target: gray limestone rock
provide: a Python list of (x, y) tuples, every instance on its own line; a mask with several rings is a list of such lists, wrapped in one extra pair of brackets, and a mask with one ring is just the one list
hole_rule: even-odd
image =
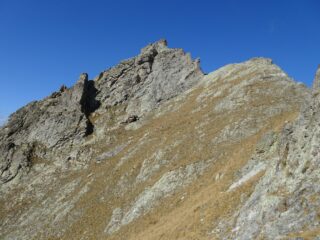
[(313, 83), (313, 89), (315, 90), (319, 90), (320, 88), (320, 65), (319, 65), (317, 70), (316, 73)]
[[(190, 194), (198, 194), (190, 189), (196, 183), (199, 196), (205, 196), (212, 182), (225, 185), (217, 196), (236, 193), (249, 181), (259, 174), (260, 180), (256, 182), (253, 192), (241, 198), (238, 208), (228, 211), (228, 217), (217, 224), (218, 239), (288, 239), (288, 234), (319, 229), (320, 189), (319, 179), (320, 153), (320, 68), (317, 72), (312, 91), (294, 81), (269, 59), (257, 58), (238, 64), (230, 64), (206, 76), (201, 71), (198, 60), (194, 60), (181, 49), (170, 49), (164, 39), (143, 48), (138, 56), (128, 59), (101, 73), (93, 80), (89, 80), (87, 74), (82, 74), (74, 86), (68, 88), (64, 85), (45, 99), (32, 102), (11, 115), (7, 123), (0, 128), (0, 201), (3, 206), (0, 210), (0, 239), (48, 239), (54, 237), (67, 239), (80, 237), (94, 239), (107, 238), (111, 235), (120, 234), (135, 223), (152, 214), (154, 210), (171, 199), (178, 198), (186, 189)], [(239, 152), (232, 153), (248, 140), (253, 144), (248, 155), (243, 148), (240, 154), (241, 165), (234, 164)], [(209, 198), (202, 203), (191, 196), (187, 207), (209, 203)], [(197, 208), (189, 215), (180, 200), (176, 202), (188, 216), (197, 216)], [(204, 231), (200, 231), (204, 239), (212, 223), (210, 219)], [(84, 228), (78, 233), (72, 233), (74, 224)], [(287, 119), (294, 121), (279, 131)], [(195, 224), (191, 218), (190, 227), (200, 226)], [(300, 116), (294, 120), (301, 106)], [(201, 224), (205, 224), (206, 219), (201, 217)], [(216, 197), (210, 196), (210, 201)]]
[[(72, 151), (77, 150), (77, 146), (83, 143), (85, 137), (93, 131), (93, 127), (88, 116), (98, 105), (94, 98), (95, 96), (92, 82), (88, 81), (88, 74), (82, 74), (78, 82), (70, 89), (63, 88), (43, 100), (33, 102), (22, 108), (10, 116), (8, 123), (0, 130), (0, 146), (2, 154), (0, 158), (1, 169), (0, 174), (2, 182), (7, 182), (17, 176), (19, 171), (25, 172), (32, 164), (35, 159), (40, 159), (52, 162), (57, 165), (62, 165), (72, 158)], [(83, 160), (78, 158), (77, 161)]]
[[(318, 216), (318, 211), (320, 208), (320, 182), (319, 177), (320, 173), (319, 169), (320, 143), (320, 128), (318, 123), (320, 118), (320, 97), (314, 94), (311, 99), (307, 98), (305, 103), (297, 120), (292, 124), (287, 124), (279, 136), (277, 142), (277, 148), (269, 148), (268, 152), (264, 152), (267, 148), (263, 148), (264, 158), (272, 160), (264, 176), (249, 199), (239, 211), (234, 228), (235, 230), (231, 238), (236, 239), (283, 239), (290, 233), (296, 233), (313, 230), (319, 228), (320, 224), (320, 220)], [(318, 76), (315, 77), (314, 89), (318, 88)]]
[[(167, 100), (190, 88), (198, 82), (203, 75), (200, 69), (198, 60), (193, 61), (189, 54), (185, 54), (181, 49), (169, 49), (164, 39), (143, 48), (138, 56), (124, 61), (112, 68), (103, 72), (94, 80), (89, 80), (87, 74), (83, 73), (75, 85), (70, 88), (63, 86), (59, 90), (43, 100), (33, 102), (22, 108), (10, 116), (8, 123), (0, 131), (0, 146), (2, 154), (0, 158), (1, 170), (0, 175), (3, 182), (7, 182), (14, 178), (20, 170), (24, 172), (32, 165), (33, 159), (41, 159), (59, 166), (66, 166), (74, 162), (86, 162), (90, 160), (91, 152), (85, 145), (86, 137), (93, 133), (95, 126), (102, 131), (106, 125), (104, 121), (95, 125), (90, 119), (90, 114), (96, 111), (108, 118), (110, 114), (107, 109), (121, 105), (125, 107), (127, 115), (125, 123), (136, 121), (144, 114), (157, 107), (160, 102)], [(20, 154), (24, 144), (33, 146), (32, 154)]]
[(0, 181), (1, 183), (5, 183), (11, 180), (17, 176), (20, 172), (18, 171), (28, 171), (31, 164), (31, 162), (30, 161), (33, 147), (28, 144), (23, 144), (19, 146), (17, 146), (13, 143), (9, 143), (8, 145), (1, 146), (2, 148), (0, 151), (6, 154), (7, 155), (3, 156), (4, 162), (3, 160), (0, 164)]
[(152, 110), (162, 101), (168, 100), (195, 85), (202, 78), (203, 74), (199, 65), (199, 60), (192, 61), (190, 54), (185, 54), (182, 49), (174, 49), (168, 48), (165, 40), (161, 40), (144, 48), (138, 56), (124, 61), (118, 65), (100, 74), (95, 80), (95, 86), (99, 91), (97, 98), (102, 104), (101, 112), (106, 108), (125, 103), (127, 105), (126, 112), (130, 115), (140, 116)]

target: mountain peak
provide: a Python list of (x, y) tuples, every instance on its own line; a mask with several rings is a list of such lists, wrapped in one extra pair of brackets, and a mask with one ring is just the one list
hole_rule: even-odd
[(142, 54), (151, 50), (151, 49), (155, 49), (158, 52), (160, 52), (164, 50), (168, 49), (168, 47), (167, 40), (163, 39), (161, 39), (153, 43), (149, 44), (145, 47), (141, 49), (141, 54)]
[(99, 91), (98, 98), (105, 107), (128, 103), (127, 110), (128, 114), (141, 115), (155, 108), (159, 103), (167, 100), (175, 96), (188, 89), (197, 83), (203, 75), (199, 65), (199, 61), (191, 58), (190, 54), (186, 54), (182, 49), (176, 49), (168, 48), (166, 40), (160, 40), (160, 41), (150, 44), (142, 49), (140, 55), (124, 61), (100, 74), (96, 81), (96, 86)]
[(316, 72), (315, 77), (313, 83), (313, 89), (318, 91), (319, 89), (320, 91), (320, 64), (319, 64), (317, 69)]
[(247, 61), (255, 62), (253, 63), (266, 64), (273, 64), (273, 60), (271, 58), (261, 57), (255, 57), (250, 59)]
[[(205, 76), (199, 67), (199, 61), (181, 49), (169, 48), (165, 39), (143, 47), (139, 55), (123, 61), (111, 68), (101, 72), (97, 78), (90, 81), (86, 73), (81, 74), (74, 86), (68, 88), (64, 86), (43, 100), (32, 102), (12, 114), (6, 125), (0, 128), (0, 201), (3, 206), (0, 212), (0, 239), (7, 239), (141, 239), (279, 239), (299, 236), (306, 231), (309, 235), (317, 232), (320, 222), (316, 212), (320, 205), (318, 176), (319, 144), (320, 129), (318, 123), (320, 112), (317, 98), (313, 98), (310, 90), (295, 82), (268, 58), (256, 58), (240, 63), (227, 65)], [(320, 82), (318, 69), (315, 80), (315, 86)]]

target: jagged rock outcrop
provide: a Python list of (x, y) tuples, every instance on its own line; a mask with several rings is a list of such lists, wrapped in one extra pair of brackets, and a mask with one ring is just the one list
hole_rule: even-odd
[[(26, 172), (32, 164), (32, 159), (51, 161), (58, 165), (68, 165), (74, 162), (88, 162), (91, 157), (91, 150), (84, 147), (85, 138), (93, 132), (94, 125), (90, 119), (90, 114), (96, 111), (96, 115), (102, 115), (97, 127), (103, 129), (105, 125), (105, 120), (110, 117), (108, 110), (119, 106), (127, 113), (123, 116), (128, 118), (123, 122), (130, 122), (130, 117), (134, 116), (136, 120), (144, 113), (153, 110), (159, 102), (167, 100), (190, 88), (203, 76), (197, 61), (192, 61), (191, 57), (180, 49), (169, 49), (165, 40), (160, 41), (149, 45), (141, 50), (141, 54), (134, 58), (122, 62), (115, 67), (101, 73), (95, 81), (89, 80), (86, 73), (82, 74), (77, 82), (72, 88), (68, 89), (64, 86), (43, 101), (33, 102), (22, 108), (12, 115), (0, 134), (0, 146), (4, 155), (0, 160), (0, 178), (3, 183), (12, 180), (20, 172)], [(33, 152), (19, 157), (14, 157), (14, 152), (19, 150), (23, 143), (28, 145), (28, 152)]]
[[(101, 103), (101, 107), (94, 113), (95, 125), (100, 129), (106, 129), (100, 132), (108, 131), (105, 127), (109, 127), (104, 123), (125, 122), (131, 117), (135, 116), (139, 118), (156, 108), (163, 102), (178, 95), (194, 86), (203, 76), (199, 63), (199, 59), (193, 61), (190, 55), (185, 53), (182, 49), (176, 49), (168, 48), (166, 40), (161, 40), (143, 48), (138, 56), (124, 61), (117, 65), (101, 73), (95, 80), (95, 85), (98, 90), (97, 99)], [(104, 133), (100, 136), (104, 139)], [(96, 133), (98, 138), (100, 133)]]
[(320, 88), (320, 65), (319, 65), (315, 75), (315, 78), (313, 82), (313, 89), (314, 91), (318, 91)]
[(87, 74), (82, 74), (79, 80), (72, 88), (68, 89), (62, 87), (59, 92), (55, 92), (50, 96), (43, 100), (33, 102), (22, 108), (10, 116), (8, 123), (2, 127), (0, 134), (0, 145), (2, 155), (0, 159), (0, 170), (1, 182), (5, 183), (11, 180), (20, 173), (22, 174), (27, 171), (34, 161), (47, 161), (59, 165), (64, 165), (73, 159), (81, 160), (78, 147), (83, 141), (86, 136), (92, 133), (93, 127), (88, 116), (98, 105), (95, 99), (94, 88), (93, 84), (88, 80)]
[(126, 112), (132, 115), (141, 115), (154, 109), (157, 104), (178, 95), (197, 83), (203, 75), (199, 65), (199, 60), (193, 61), (190, 55), (184, 53), (182, 49), (169, 49), (165, 40), (160, 41), (149, 45), (142, 49), (140, 55), (122, 62), (118, 65), (108, 70), (101, 73), (95, 80), (95, 84), (100, 93), (96, 97), (102, 104), (104, 108), (115, 106), (122, 103), (127, 103)]
[(240, 63), (227, 65), (207, 75), (202, 74), (198, 60), (193, 61), (182, 49), (170, 49), (164, 39), (142, 49), (139, 55), (103, 72), (93, 80), (89, 80), (87, 74), (82, 74), (76, 84), (70, 88), (64, 86), (47, 98), (29, 104), (10, 116), (8, 123), (0, 129), (0, 239), (223, 239), (295, 239), (299, 237), (310, 239), (319, 235), (319, 142), (320, 130), (318, 122), (320, 116), (319, 71), (316, 76), (312, 90), (294, 81), (268, 58), (256, 58)]

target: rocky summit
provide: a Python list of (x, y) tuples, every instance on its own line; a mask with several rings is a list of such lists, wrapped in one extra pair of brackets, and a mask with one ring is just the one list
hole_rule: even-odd
[(268, 58), (254, 58), (244, 62), (228, 65), (208, 74), (203, 73), (198, 59), (194, 60), (181, 49), (170, 49), (164, 39), (144, 47), (138, 56), (123, 61), (90, 80), (86, 73), (81, 74), (75, 85), (69, 88), (64, 86), (44, 99), (32, 102), (12, 114), (0, 130), (0, 239), (9, 240), (52, 239), (143, 239), (179, 239), (183, 240), (200, 239), (320, 239), (320, 67), (317, 71), (312, 90), (292, 79)]

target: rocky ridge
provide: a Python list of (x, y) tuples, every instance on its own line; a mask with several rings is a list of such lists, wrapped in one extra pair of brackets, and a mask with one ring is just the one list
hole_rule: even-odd
[(319, 79), (319, 68), (314, 81), (312, 97), (307, 98), (298, 118), (292, 123), (286, 124), (282, 131), (270, 140), (270, 148), (266, 149), (264, 158), (271, 160), (267, 170), (264, 176), (258, 184), (252, 195), (246, 203), (240, 210), (236, 219), (234, 239), (252, 239), (256, 238), (275, 239), (283, 239), (288, 235), (296, 236), (302, 239), (320, 239), (320, 189), (318, 184), (320, 173), (319, 165), (320, 141), (319, 125), (318, 120), (320, 116)]
[[(95, 80), (89, 80), (86, 73), (82, 74), (75, 86), (69, 89), (64, 86), (57, 92), (41, 101), (31, 103), (11, 115), (9, 121), (3, 128), (0, 136), (1, 150), (6, 156), (1, 160), (0, 170), (1, 182), (5, 183), (11, 180), (17, 175), (28, 171), (33, 159), (44, 161), (50, 161), (57, 164), (66, 166), (73, 162), (88, 162), (91, 157), (91, 149), (84, 147), (85, 138), (93, 133), (93, 127), (104, 129), (106, 119), (102, 118), (93, 125), (89, 115), (95, 111), (95, 116), (100, 115), (110, 118), (108, 112), (115, 108), (123, 113), (121, 118), (136, 118), (153, 109), (162, 101), (170, 99), (194, 85), (203, 75), (199, 67), (199, 61), (192, 61), (191, 56), (186, 54), (180, 49), (168, 49), (165, 39), (142, 49), (140, 55), (122, 62), (118, 65), (101, 73)], [(102, 138), (105, 137), (104, 130)]]
[(198, 60), (194, 60), (182, 50), (169, 48), (165, 40), (161, 40), (142, 49), (139, 55), (101, 73), (94, 80), (89, 80), (87, 74), (83, 74), (72, 88), (63, 87), (43, 100), (30, 103), (10, 116), (9, 122), (0, 129), (0, 205), (0, 239), (300, 239), (316, 239), (320, 232), (319, 193), (318, 131), (319, 107), (319, 69), (312, 90), (294, 81), (268, 58), (254, 58), (242, 63), (228, 65), (206, 75), (201, 71)]

